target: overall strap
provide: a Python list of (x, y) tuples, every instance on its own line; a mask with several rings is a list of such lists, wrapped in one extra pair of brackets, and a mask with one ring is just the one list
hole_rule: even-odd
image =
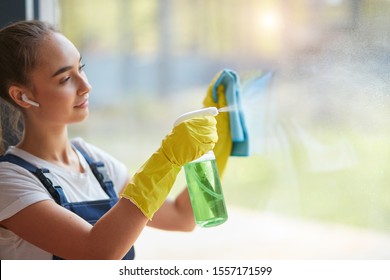
[[(95, 201), (91, 201), (71, 203), (68, 202), (64, 193), (60, 186), (54, 186), (52, 181), (47, 177), (50, 173), (48, 169), (42, 168), (38, 168), (18, 156), (11, 154), (7, 154), (3, 156), (0, 156), (0, 162), (9, 162), (21, 166), (36, 176), (48, 191), (56, 202), (84, 219), (89, 223), (93, 224), (103, 215), (116, 203), (118, 199), (113, 187), (113, 183), (109, 178), (104, 166), (103, 162), (93, 162), (89, 156), (79, 147), (77, 149), (81, 152), (90, 166), (94, 174), (103, 188), (110, 197), (110, 199)], [(126, 260), (132, 260), (135, 256), (134, 246), (132, 246), (123, 259)], [(62, 259), (53, 255), (53, 260)], [(106, 190), (110, 192), (108, 194)]]
[(60, 186), (54, 186), (52, 180), (48, 179), (48, 174), (50, 174), (50, 170), (43, 168), (38, 168), (33, 165), (25, 160), (15, 155), (11, 154), (7, 154), (0, 157), (0, 162), (9, 162), (20, 166), (24, 168), (29, 171), (36, 176), (48, 191), (53, 198), (58, 204), (62, 205), (68, 202), (64, 193)]
[(81, 153), (86, 160), (92, 171), (102, 188), (110, 198), (116, 198), (118, 197), (116, 192), (115, 192), (113, 183), (110, 178), (105, 167), (104, 163), (99, 161), (93, 161), (91, 157), (78, 145), (74, 143), (72, 145)]

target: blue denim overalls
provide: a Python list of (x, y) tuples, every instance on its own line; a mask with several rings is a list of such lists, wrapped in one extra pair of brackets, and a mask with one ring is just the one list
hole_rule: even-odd
[[(93, 162), (92, 160), (81, 147), (74, 145), (74, 146), (84, 157), (88, 163), (93, 173), (106, 193), (109, 197), (109, 199), (105, 199), (92, 201), (74, 202), (68, 202), (62, 188), (59, 186), (54, 186), (52, 180), (50, 180), (50, 170), (43, 168), (41, 169), (37, 168), (28, 162), (21, 158), (12, 154), (7, 154), (3, 156), (0, 156), (0, 162), (7, 161), (18, 165), (26, 169), (35, 175), (42, 183), (57, 203), (62, 206), (73, 212), (84, 219), (91, 224), (94, 225), (98, 219), (102, 216), (118, 201), (118, 197), (114, 189), (113, 183), (110, 179), (102, 162)], [(124, 257), (123, 260), (132, 260), (135, 256), (134, 247), (132, 247)], [(61, 258), (53, 255), (53, 260), (60, 260)]]

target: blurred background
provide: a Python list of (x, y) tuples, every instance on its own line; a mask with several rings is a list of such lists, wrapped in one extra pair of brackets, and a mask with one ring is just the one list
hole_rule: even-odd
[[(86, 72), (93, 87), (91, 94), (91, 114), (88, 120), (71, 128), (71, 135), (83, 137), (126, 163), (132, 174), (159, 146), (162, 138), (169, 132), (176, 117), (184, 112), (200, 108), (210, 82), (217, 72), (225, 68), (234, 70), (240, 76), (244, 110), (250, 137), (251, 157), (231, 157), (222, 183), (230, 218), (224, 225), (209, 229), (197, 228), (193, 233), (171, 233), (147, 229), (136, 244), (138, 259), (390, 259), (390, 41), (390, 0), (180, 0), (80, 0), (40, 1), (39, 18), (56, 22), (64, 34), (73, 41), (82, 54)], [(182, 170), (172, 192), (172, 198), (186, 186)]]

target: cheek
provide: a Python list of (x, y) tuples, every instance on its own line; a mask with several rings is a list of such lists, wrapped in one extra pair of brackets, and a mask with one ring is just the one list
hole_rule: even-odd
[(49, 87), (42, 91), (40, 93), (40, 99), (41, 103), (47, 106), (58, 108), (65, 107), (70, 104), (74, 103), (74, 95), (72, 90), (67, 88), (68, 87)]
[(41, 112), (46, 118), (54, 121), (57, 120), (61, 120), (67, 117), (72, 112), (74, 103), (74, 98), (72, 94), (68, 92), (64, 91), (50, 91), (42, 92), (41, 93), (39, 100), (41, 104)]
[(42, 119), (49, 122), (58, 123), (62, 123), (67, 121), (69, 117), (70, 113), (70, 111), (66, 105), (66, 104), (62, 103), (62, 104), (55, 102), (57, 103), (51, 102), (53, 103), (45, 103), (45, 105), (40, 107), (42, 107), (42, 111), (40, 112), (41, 116)]

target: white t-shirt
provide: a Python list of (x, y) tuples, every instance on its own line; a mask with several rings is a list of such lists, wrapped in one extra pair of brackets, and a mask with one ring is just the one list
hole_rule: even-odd
[[(7, 162), (0, 162), (0, 221), (4, 220), (14, 215), (26, 207), (37, 202), (44, 200), (54, 200), (49, 193), (36, 176), (18, 165)], [(108, 198), (108, 196), (104, 191), (90, 169), (84, 157), (76, 150), (82, 166), (85, 171), (84, 173), (70, 171), (34, 156), (16, 147), (9, 147), (6, 153), (11, 153), (24, 159), (39, 168), (48, 168), (56, 185), (61, 186), (69, 202), (89, 201)], [(0, 227), (0, 259), (25, 259), (29, 260), (36, 259), (52, 259), (53, 255), (41, 249), (22, 239), (11, 231)], [(72, 143), (76, 143), (95, 161), (101, 161), (105, 164), (108, 174), (113, 182), (117, 193), (125, 186), (128, 175), (128, 171), (126, 166), (108, 154), (80, 138), (72, 139)]]

